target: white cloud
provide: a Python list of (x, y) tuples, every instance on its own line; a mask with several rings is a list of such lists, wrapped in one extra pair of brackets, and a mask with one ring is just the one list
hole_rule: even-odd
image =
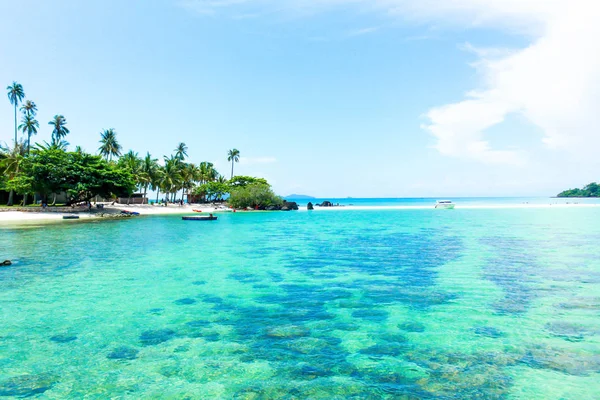
[[(589, 152), (600, 144), (600, 112), (600, 50), (595, 38), (600, 37), (600, 25), (596, 22), (600, 14), (600, 8), (587, 1), (544, 2), (529, 0), (517, 3), (505, 2), (489, 9), (488, 15), (496, 14), (495, 20), (500, 21), (502, 17), (514, 16), (521, 21), (529, 19), (531, 23), (543, 27), (529, 46), (523, 49), (511, 52), (500, 49), (473, 49), (480, 58), (474, 65), (483, 78), (482, 86), (468, 95), (463, 101), (432, 109), (427, 113), (430, 123), (424, 126), (438, 141), (436, 147), (443, 154), (468, 157), (487, 162), (521, 163), (523, 159), (518, 151), (506, 150), (493, 150), (484, 137), (485, 130), (500, 123), (512, 113), (520, 114), (543, 130), (543, 141), (548, 147), (583, 154)], [(478, 5), (478, 1), (463, 2)]]
[(528, 158), (522, 149), (494, 149), (485, 134), (487, 129), (502, 123), (510, 114), (518, 114), (539, 128), (543, 134), (543, 142), (549, 148), (563, 150), (599, 161), (595, 153), (600, 143), (600, 46), (597, 40), (600, 35), (600, 4), (594, 0), (286, 0), (185, 0), (186, 6), (205, 13), (214, 13), (241, 7), (251, 11), (293, 12), (303, 15), (339, 7), (353, 7), (363, 11), (367, 10), (414, 23), (433, 24), (438, 30), (446, 27), (475, 28), (493, 28), (526, 37), (531, 42), (524, 48), (511, 50), (490, 48), (483, 49), (467, 44), (464, 49), (474, 52), (478, 58), (472, 65), (481, 77), (481, 85), (469, 92), (463, 100), (431, 109), (425, 114), (428, 120), (422, 127), (438, 140), (435, 146), (442, 154), (472, 159), (489, 163), (523, 164)]
[(276, 158), (274, 157), (240, 157), (239, 163), (246, 166), (264, 164), (269, 164), (277, 162)]

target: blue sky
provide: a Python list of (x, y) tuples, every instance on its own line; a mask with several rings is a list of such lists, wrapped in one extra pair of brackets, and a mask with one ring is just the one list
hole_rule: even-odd
[[(210, 161), (228, 176), (227, 150), (236, 146), (244, 157), (235, 172), (267, 177), (279, 194), (301, 193), (324, 197), (375, 197), (545, 195), (600, 179), (599, 141), (600, 63), (595, 42), (597, 10), (588, 8), (585, 1), (415, 0), (253, 0), (59, 1), (34, 0), (26, 2), (1, 2), (0, 13), (4, 16), (0, 31), (0, 77), (5, 86), (16, 80), (22, 84), (28, 97), (38, 103), (41, 132), (34, 140), (49, 140), (51, 130), (47, 123), (57, 112), (66, 116), (71, 133), (67, 141), (95, 153), (102, 128), (114, 128), (124, 149), (158, 156), (171, 154), (179, 141), (187, 143), (191, 162)], [(10, 142), (13, 135), (13, 111), (6, 97), (0, 109), (0, 142)]]

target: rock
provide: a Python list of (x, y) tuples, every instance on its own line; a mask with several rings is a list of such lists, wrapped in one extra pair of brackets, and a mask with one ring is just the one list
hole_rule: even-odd
[(285, 201), (282, 206), (281, 209), (283, 211), (297, 210), (299, 209), (297, 203), (295, 202), (291, 202)]
[(12, 262), (9, 260), (4, 260), (1, 264), (0, 262), (0, 266), (8, 266), (12, 265)]
[(109, 359), (117, 359), (132, 360), (137, 358), (138, 350), (125, 346), (121, 346), (116, 348), (106, 356)]
[(329, 201), (324, 201), (318, 206), (325, 207), (332, 207), (333, 205), (334, 204)]
[(57, 343), (66, 343), (71, 342), (77, 339), (77, 336), (71, 335), (56, 335), (51, 337), (50, 336), (50, 340)]
[(314, 206), (313, 206), (312, 202), (308, 202), (307, 206), (307, 210), (314, 210)]
[(196, 300), (191, 298), (184, 298), (176, 300), (173, 302), (178, 305), (190, 305), (196, 303)]
[(21, 397), (31, 397), (43, 393), (51, 388), (55, 381), (50, 375), (44, 374), (39, 375), (23, 375), (14, 377), (0, 382), (0, 397), (8, 396)]
[(171, 339), (175, 336), (175, 332), (169, 329), (161, 329), (157, 330), (150, 330), (142, 332), (140, 336), (140, 341), (143, 345), (147, 346), (152, 345), (156, 345), (167, 341)]

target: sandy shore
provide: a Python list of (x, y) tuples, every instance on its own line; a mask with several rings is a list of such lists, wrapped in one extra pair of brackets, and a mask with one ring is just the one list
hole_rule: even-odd
[[(214, 213), (231, 212), (232, 210), (223, 205), (186, 205), (182, 206), (176, 205), (163, 206), (143, 205), (128, 205), (116, 204), (114, 205), (106, 205), (104, 210), (94, 209), (91, 213), (85, 212), (74, 213), (6, 211), (0, 212), (0, 223), (9, 223), (55, 221), (73, 222), (78, 220), (63, 220), (64, 215), (78, 215), (80, 220), (104, 218), (106, 214), (119, 214), (122, 210), (137, 212), (142, 216), (147, 215), (173, 215), (190, 214), (199, 209), (204, 213)], [(469, 209), (556, 209), (579, 208), (600, 208), (600, 204), (508, 204), (504, 205), (457, 205), (454, 210)], [(315, 207), (314, 212), (331, 212), (335, 211), (368, 210), (435, 210), (433, 206), (340, 206), (336, 207)], [(307, 211), (306, 206), (301, 206), (299, 211)], [(450, 210), (436, 210), (440, 212)]]
[(79, 220), (101, 219), (110, 214), (119, 214), (123, 211), (139, 212), (140, 216), (145, 215), (191, 214), (195, 212), (192, 210), (200, 210), (204, 213), (212, 213), (231, 212), (231, 210), (222, 205), (186, 205), (182, 206), (176, 205), (163, 206), (143, 205), (132, 205), (117, 204), (113, 205), (105, 205), (104, 210), (93, 209), (92, 212), (74, 212), (70, 213), (54, 212), (36, 212), (4, 211), (0, 212), (0, 223), (5, 222), (9, 223), (12, 222), (59, 221), (72, 222), (78, 220), (64, 220), (62, 216), (69, 215), (75, 215), (79, 216)]

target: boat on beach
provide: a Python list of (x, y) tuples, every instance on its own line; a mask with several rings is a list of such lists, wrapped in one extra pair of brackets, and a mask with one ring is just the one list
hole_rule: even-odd
[(79, 216), (77, 215), (63, 215), (62, 219), (79, 219)]
[(436, 203), (435, 208), (438, 209), (453, 209), (455, 208), (455, 204), (451, 202), (453, 201), (447, 200), (437, 200)]
[(218, 217), (211, 215), (209, 216), (184, 216), (183, 215), (182, 220), (189, 221), (210, 221), (217, 220)]

